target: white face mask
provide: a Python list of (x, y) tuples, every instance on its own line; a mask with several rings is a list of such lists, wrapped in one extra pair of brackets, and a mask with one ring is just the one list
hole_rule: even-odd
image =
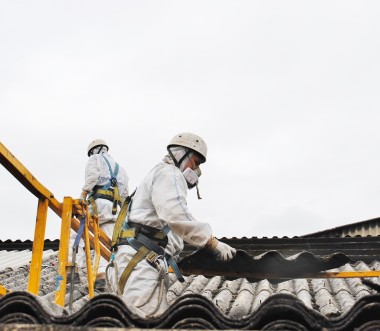
[(202, 173), (200, 168), (198, 167), (193, 170), (196, 174), (198, 177), (198, 178), (202, 176), (201, 175)]
[(201, 171), (199, 167), (198, 167), (194, 170), (193, 170), (189, 167), (184, 170), (183, 174), (187, 182), (188, 188), (190, 189), (196, 186), (200, 176), (201, 176)]

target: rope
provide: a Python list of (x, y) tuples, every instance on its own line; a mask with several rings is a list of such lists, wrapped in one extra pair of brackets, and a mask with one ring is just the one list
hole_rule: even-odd
[(156, 259), (156, 267), (158, 271), (158, 276), (157, 281), (150, 295), (145, 302), (135, 307), (140, 308), (144, 306), (151, 300), (153, 296), (156, 291), (157, 287), (159, 287), (159, 294), (157, 304), (155, 308), (151, 313), (146, 316), (150, 317), (154, 315), (158, 310), (161, 304), (163, 298), (164, 292), (163, 288), (166, 286), (165, 282), (166, 272), (165, 267), (162, 267), (161, 262), (164, 263), (161, 259), (158, 262)]
[[(118, 295), (122, 295), (122, 293), (119, 285), (118, 276), (118, 267), (115, 261), (114, 260), (114, 253), (112, 253), (111, 257), (110, 262), (107, 266), (105, 272), (106, 283), (107, 289), (108, 291), (116, 293)], [(116, 284), (116, 290), (114, 289), (109, 280), (108, 273), (109, 267), (114, 268)]]

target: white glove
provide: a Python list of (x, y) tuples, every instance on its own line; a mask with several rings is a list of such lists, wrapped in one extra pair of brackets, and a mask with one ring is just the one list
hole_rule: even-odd
[(208, 241), (205, 247), (211, 250), (212, 252), (215, 256), (217, 260), (225, 262), (231, 260), (236, 254), (236, 249), (230, 246), (229, 245), (219, 241), (214, 237), (212, 235)]
[(89, 192), (85, 191), (82, 191), (80, 197), (82, 199), (86, 200), (87, 196)]

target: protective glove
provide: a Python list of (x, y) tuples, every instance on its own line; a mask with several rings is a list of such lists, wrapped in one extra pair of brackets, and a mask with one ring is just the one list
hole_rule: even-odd
[(85, 200), (87, 198), (88, 192), (86, 191), (82, 191), (80, 197), (80, 198)]
[(218, 241), (215, 237), (211, 236), (204, 247), (208, 249), (213, 253), (217, 260), (225, 262), (231, 260), (236, 254), (236, 249), (222, 242)]

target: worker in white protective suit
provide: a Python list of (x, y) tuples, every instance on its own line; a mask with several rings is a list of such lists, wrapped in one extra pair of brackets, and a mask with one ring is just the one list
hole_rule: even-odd
[[(167, 146), (168, 154), (148, 174), (137, 189), (130, 205), (130, 210), (124, 222), (122, 235), (118, 242), (118, 248), (115, 254), (113, 268), (108, 268), (107, 275), (113, 291), (122, 295), (131, 309), (142, 316), (147, 317), (161, 314), (168, 306), (166, 295), (169, 286), (166, 274), (168, 264), (173, 267), (172, 260), (177, 260), (184, 246), (184, 241), (191, 245), (199, 248), (206, 247), (212, 251), (218, 260), (227, 261), (233, 258), (236, 253), (235, 249), (213, 237), (211, 227), (206, 223), (197, 221), (188, 210), (186, 198), (187, 190), (197, 186), (201, 171), (199, 166), (206, 161), (207, 151), (207, 146), (202, 138), (192, 133), (182, 133), (175, 136)], [(161, 247), (156, 251), (164, 250), (163, 254), (151, 251), (143, 258), (137, 258), (141, 251), (138, 247), (140, 238), (148, 238)], [(160, 228), (162, 236), (154, 235)]]
[[(89, 205), (88, 209), (91, 215), (97, 215), (99, 219), (99, 223), (100, 227), (107, 236), (112, 238), (115, 221), (120, 210), (121, 203), (125, 200), (128, 195), (128, 177), (126, 172), (108, 153), (109, 148), (107, 143), (101, 139), (95, 139), (88, 145), (87, 153), (89, 158), (86, 165), (85, 172), (85, 180), (80, 197), (88, 201)], [(101, 290), (105, 290), (105, 272), (108, 262), (102, 257), (100, 257), (98, 272), (95, 283), (95, 288)], [(82, 239), (77, 255), (77, 260), (79, 265), (84, 266), (85, 258), (85, 254), (83, 248), (84, 244)], [(77, 234), (72, 229), (70, 240), (71, 248), (74, 243), (75, 238)]]

